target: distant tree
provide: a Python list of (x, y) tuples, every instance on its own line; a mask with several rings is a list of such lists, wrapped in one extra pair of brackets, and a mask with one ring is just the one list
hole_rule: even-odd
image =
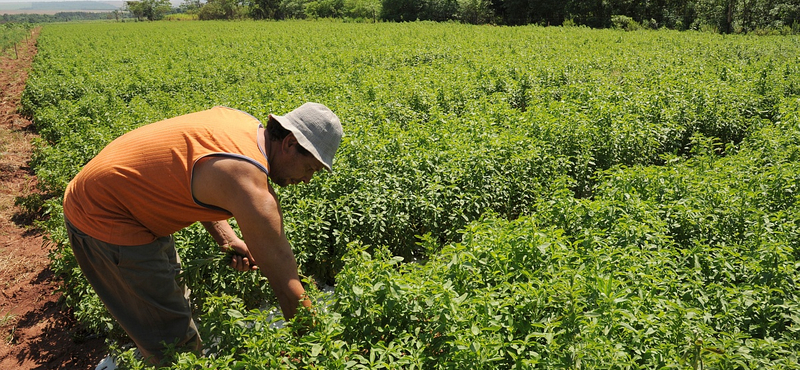
[(280, 2), (278, 14), (281, 19), (302, 19), (306, 18), (306, 14), (305, 10), (306, 8), (307, 0), (283, 0)]
[(733, 11), (736, 0), (697, 0), (695, 4), (697, 15), (692, 24), (692, 28), (699, 29), (703, 27), (710, 27), (721, 33), (733, 33)]
[(344, 0), (314, 0), (316, 1), (311, 1), (305, 4), (305, 13), (308, 18), (328, 18), (339, 17), (342, 15), (344, 7)]
[(419, 19), (419, 15), (424, 5), (421, 0), (382, 0), (381, 14), (381, 18), (385, 20), (402, 22), (403, 21), (413, 21)]
[(172, 9), (169, 0), (138, 0), (136, 1), (126, 1), (126, 9), (139, 20), (145, 19), (150, 20), (157, 20), (162, 18), (164, 14), (168, 13)]
[(184, 0), (184, 2), (179, 5), (178, 10), (179, 12), (191, 14), (196, 14), (203, 5), (202, 0)]
[(696, 16), (695, 1), (691, 0), (665, 0), (662, 5), (661, 16), (659, 19), (659, 26), (663, 26), (672, 29), (684, 30), (689, 28), (693, 23)]
[(284, 16), (281, 12), (281, 0), (248, 0), (247, 4), (249, 8), (249, 14), (256, 19), (283, 19)]
[(458, 0), (383, 0), (381, 18), (386, 20), (395, 21), (409, 21), (420, 20), (443, 21), (457, 19), (459, 12), (459, 5)]
[(144, 4), (140, 1), (126, 1), (125, 10), (129, 11), (137, 20), (142, 20), (145, 16)]
[(798, 15), (800, 15), (800, 1), (796, 0), (739, 0), (736, 4), (733, 13), (734, 24), (737, 31), (748, 32), (763, 29), (782, 29), (784, 26), (789, 27), (798, 21)]
[(511, 25), (522, 25), (530, 23), (531, 19), (530, 18), (533, 2), (526, 0), (505, 0), (503, 8), (504, 12), (504, 24)]
[(375, 23), (381, 13), (381, 0), (344, 0), (344, 13), (346, 17), (365, 19), (370, 19)]
[(535, 23), (543, 25), (561, 25), (566, 18), (566, 3), (562, 0), (540, 0), (535, 2), (533, 6), (529, 10), (531, 23)]
[(606, 13), (606, 1), (602, 0), (568, 0), (565, 5), (565, 11), (568, 18), (573, 20), (577, 24), (598, 28), (605, 28), (610, 26), (610, 18), (611, 14)]
[(458, 0), (427, 0), (423, 3), (423, 7), (419, 17), (421, 20), (444, 21), (455, 19), (456, 20), (459, 8)]
[(459, 0), (458, 5), (458, 14), (457, 18), (463, 22), (473, 24), (485, 24), (491, 22), (494, 14), (489, 0)]
[(243, 18), (243, 5), (237, 0), (210, 0), (197, 12), (199, 20), (227, 19), (228, 20)]

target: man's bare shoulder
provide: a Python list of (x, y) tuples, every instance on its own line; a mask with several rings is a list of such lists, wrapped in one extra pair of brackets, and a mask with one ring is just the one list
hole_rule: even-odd
[(227, 209), (233, 212), (233, 203), (244, 202), (250, 202), (254, 199), (274, 198), (274, 194), (269, 183), (267, 174), (254, 164), (246, 160), (230, 157), (220, 157), (215, 156), (203, 158), (194, 165), (192, 175), (192, 193), (198, 201)]

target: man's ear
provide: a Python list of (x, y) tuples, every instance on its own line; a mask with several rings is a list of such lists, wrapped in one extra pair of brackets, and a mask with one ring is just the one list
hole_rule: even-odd
[(299, 144), (296, 138), (293, 133), (290, 133), (282, 140), (281, 147), (284, 152), (288, 152), (291, 147), (291, 146), (295, 145), (299, 145)]

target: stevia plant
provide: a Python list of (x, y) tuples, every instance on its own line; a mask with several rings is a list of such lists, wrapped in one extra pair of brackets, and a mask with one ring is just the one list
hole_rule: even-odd
[[(62, 278), (65, 301), (82, 321), (97, 331), (114, 333), (113, 324), (80, 275), (65, 240), (59, 200), (69, 179), (112, 138), (146, 123), (218, 105), (242, 109), (264, 121), (269, 113), (285, 113), (305, 101), (325, 102), (342, 118), (346, 134), (331, 174), (321, 174), (306, 186), (278, 190), (290, 238), (312, 299), (330, 301), (278, 328), (265, 280), (255, 273), (239, 274), (221, 267), (222, 254), (197, 224), (175, 235), (184, 263), (183, 279), (194, 293), (192, 302), (208, 349), (205, 355), (178, 354), (175, 367), (263, 368), (798, 368), (797, 240), (798, 75), (796, 37), (732, 36), (666, 31), (629, 32), (552, 27), (484, 27), (436, 23), (372, 24), (293, 22), (204, 22), (47, 25), (39, 40), (39, 53), (22, 101), (42, 136), (33, 160), (46, 200), (54, 270)], [(126, 367), (145, 367), (129, 351), (118, 349)], [(317, 282), (337, 285), (332, 295), (314, 290)]]

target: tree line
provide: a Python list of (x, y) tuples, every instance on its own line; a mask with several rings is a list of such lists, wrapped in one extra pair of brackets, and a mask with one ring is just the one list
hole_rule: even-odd
[[(641, 28), (713, 31), (723, 33), (745, 33), (756, 32), (790, 34), (800, 34), (800, 0), (565, 0), (205, 0), (187, 0), (177, 8), (172, 8), (168, 0), (135, 0), (126, 2), (127, 15), (142, 20), (157, 20), (170, 13), (188, 13), (202, 20), (217, 19), (270, 19), (341, 18), (359, 21), (456, 21), (474, 24), (518, 25), (535, 24), (547, 26), (569, 25), (633, 30)], [(121, 19), (121, 14), (98, 14), (60, 13), (54, 16), (16, 15), (26, 19), (11, 19), (6, 15), (4, 21), (59, 21), (97, 17)]]
[[(181, 6), (185, 11), (197, 13), (200, 19), (223, 19), (244, 18), (267, 19), (316, 18), (344, 18), (368, 21), (457, 21), (476, 24), (519, 25), (533, 24), (546, 25), (574, 25), (601, 28), (615, 27), (628, 29), (653, 28), (712, 30), (723, 33), (737, 33), (759, 31), (790, 33), (800, 33), (800, 0), (566, 0), (309, 0), (209, 0), (203, 3), (199, 0), (188, 0)], [(142, 0), (153, 2), (162, 0)]]

